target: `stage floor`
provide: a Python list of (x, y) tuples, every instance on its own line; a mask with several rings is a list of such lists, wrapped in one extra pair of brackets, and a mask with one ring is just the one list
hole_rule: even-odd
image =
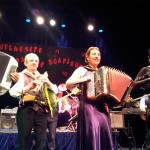
[[(75, 150), (76, 148), (76, 132), (57, 132), (56, 135), (56, 150)], [(18, 145), (17, 142), (18, 138), (17, 134), (17, 130), (1, 130), (0, 133), (0, 149), (3, 150), (17, 150)], [(32, 134), (31, 137), (30, 142), (29, 149), (31, 148), (33, 143), (32, 142), (34, 138), (34, 134)], [(48, 150), (48, 146), (47, 145), (47, 150)], [(47, 141), (48, 143), (48, 139), (47, 137)]]
[[(57, 129), (56, 138), (56, 150), (76, 150), (76, 131), (73, 131), (66, 128), (68, 127), (62, 127), (64, 128), (59, 128)], [(0, 132), (0, 149), (3, 150), (17, 150), (18, 145), (17, 142), (18, 138), (17, 134), (17, 130), (15, 128), (14, 130), (10, 129), (1, 129)], [(118, 141), (119, 132), (113, 132), (113, 136), (115, 148), (115, 150), (118, 150), (118, 144), (117, 139)], [(29, 148), (31, 148), (34, 135), (33, 133), (31, 136)], [(48, 142), (48, 137), (47, 139), (47, 144)], [(48, 150), (48, 146), (47, 145), (47, 150)]]

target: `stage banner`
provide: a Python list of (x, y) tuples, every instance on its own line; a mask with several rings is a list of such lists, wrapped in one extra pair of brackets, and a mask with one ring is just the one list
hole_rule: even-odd
[(71, 75), (74, 70), (80, 66), (85, 65), (84, 61), (85, 51), (87, 50), (81, 49), (68, 48), (56, 47), (48, 46), (36, 45), (32, 45), (21, 43), (1, 43), (0, 46), (0, 51), (8, 54), (14, 57), (17, 61), (19, 65), (18, 69), (17, 70), (18, 72), (23, 70), (25, 67), (23, 63), (24, 61), (24, 56), (29, 53), (36, 53), (39, 57), (40, 58), (39, 69), (40, 72), (43, 73), (46, 71), (48, 71), (49, 77), (50, 80), (56, 84), (58, 84), (65, 83), (65, 82), (70, 75)]
[[(38, 69), (40, 73), (44, 73), (46, 70), (48, 73), (50, 81), (54, 83), (58, 86), (63, 83), (65, 83), (67, 79), (68, 79), (75, 69), (79, 67), (79, 66), (86, 65), (84, 61), (84, 58), (86, 50), (84, 49), (67, 48), (50, 46), (46, 46), (33, 44), (17, 43), (0, 43), (0, 51), (4, 53), (8, 54), (12, 56), (17, 60), (18, 64), (17, 72), (19, 72), (23, 70), (25, 68), (24, 63), (24, 56), (29, 53), (35, 53), (39, 56), (40, 60), (39, 67)], [(1, 96), (0, 99), (2, 99), (5, 97), (7, 98), (5, 94), (4, 96)]]

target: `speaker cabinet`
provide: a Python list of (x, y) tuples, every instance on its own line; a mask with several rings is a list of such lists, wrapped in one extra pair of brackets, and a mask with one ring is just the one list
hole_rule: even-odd
[(111, 124), (111, 128), (114, 129), (118, 129), (125, 128), (124, 115), (120, 114), (122, 113), (118, 111), (111, 111), (110, 114)]
[(1, 129), (17, 129), (16, 122), (16, 111), (18, 110), (10, 109), (1, 109)]

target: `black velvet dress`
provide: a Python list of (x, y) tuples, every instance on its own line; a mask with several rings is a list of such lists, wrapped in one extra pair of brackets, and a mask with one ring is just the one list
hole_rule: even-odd
[[(78, 145), (78, 150), (114, 150), (113, 140), (112, 135), (111, 123), (110, 122), (109, 109), (107, 104), (100, 101), (91, 101), (88, 99), (87, 98), (85, 92), (83, 92), (83, 96), (80, 97), (80, 107), (78, 115), (78, 121), (77, 138), (78, 142), (77, 147)], [(85, 90), (87, 85), (85, 83), (84, 88)], [(79, 118), (83, 115), (83, 119)], [(83, 138), (80, 137), (83, 136)], [(81, 105), (82, 102), (82, 107)]]

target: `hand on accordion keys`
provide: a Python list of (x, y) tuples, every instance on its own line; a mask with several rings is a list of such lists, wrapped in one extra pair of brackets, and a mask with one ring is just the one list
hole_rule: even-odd
[(13, 82), (17, 82), (19, 79), (19, 74), (16, 72), (14, 72), (10, 74), (10, 76)]
[[(48, 78), (48, 73), (46, 71), (39, 80), (36, 80), (32, 82), (31, 87), (30, 89), (33, 89), (34, 88), (33, 92), (35, 92), (35, 93), (39, 92), (41, 90), (41, 87), (42, 87), (43, 83), (46, 83), (47, 85), (50, 84), (50, 82)], [(35, 85), (36, 85), (36, 86)], [(35, 87), (34, 86), (35, 86)]]

